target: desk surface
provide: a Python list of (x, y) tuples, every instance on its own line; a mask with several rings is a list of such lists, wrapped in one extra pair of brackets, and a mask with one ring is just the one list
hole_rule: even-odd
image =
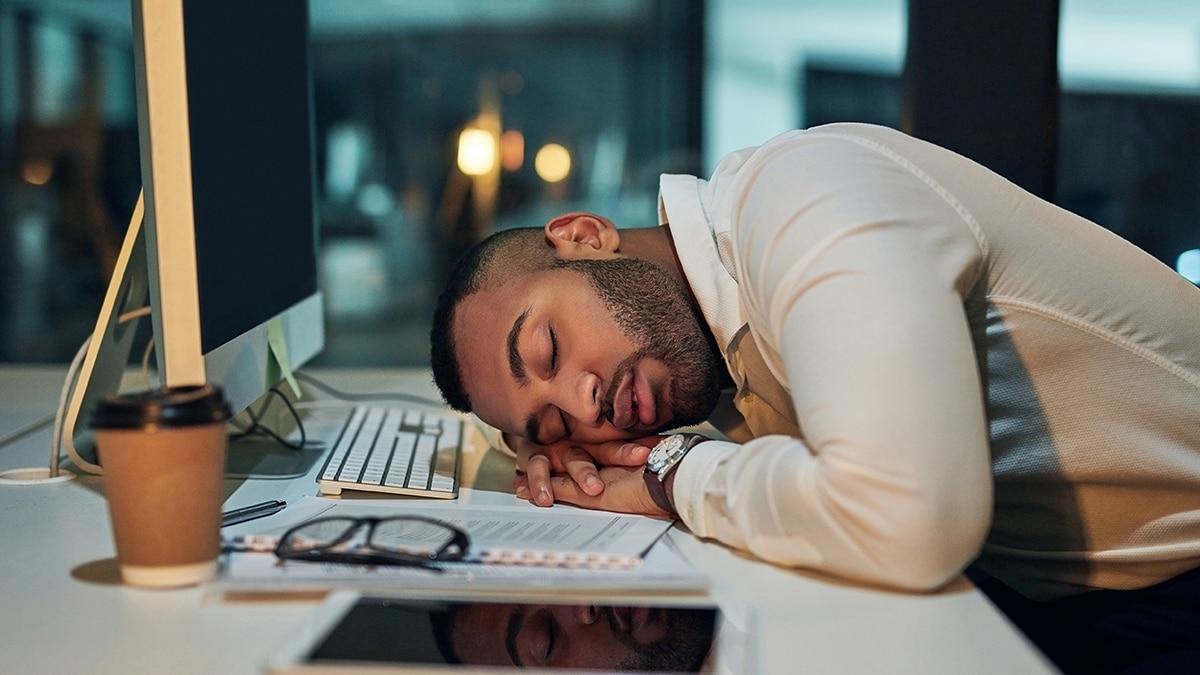
[[(165, 591), (128, 588), (120, 584), (107, 516), (103, 477), (79, 474), (74, 480), (50, 485), (0, 485), (0, 598), (0, 652), (5, 673), (258, 673), (266, 659), (318, 604), (318, 599), (232, 601), (204, 587)], [(933, 595), (910, 595), (863, 588), (754, 561), (674, 529), (668, 535), (689, 560), (712, 577), (712, 597), (719, 602), (744, 604), (754, 608), (759, 672), (876, 673), (1032, 673), (1053, 671), (989, 602), (966, 581)], [(0, 387), (6, 408), (54, 411), (65, 368), (0, 366)], [(430, 392), (428, 373), (396, 370), (328, 371), (316, 371), (320, 379), (347, 392)], [(314, 464), (303, 476), (228, 480), (226, 509), (276, 498), (292, 501), (317, 492)], [(0, 446), (0, 470), (47, 465), (51, 430), (48, 424)], [(511, 464), (493, 451), (484, 453), (473, 479), (477, 491), (505, 491)]]

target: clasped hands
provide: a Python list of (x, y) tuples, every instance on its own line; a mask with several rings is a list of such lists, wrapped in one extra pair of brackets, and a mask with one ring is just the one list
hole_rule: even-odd
[(654, 503), (648, 491), (642, 475), (651, 448), (661, 440), (663, 436), (651, 436), (646, 438), (617, 440), (593, 444), (578, 443), (566, 440), (546, 445), (534, 444), (523, 438), (508, 437), (509, 444), (516, 453), (517, 471), (512, 483), (517, 496), (539, 506), (550, 506), (556, 501), (593, 509), (658, 516), (670, 515)]

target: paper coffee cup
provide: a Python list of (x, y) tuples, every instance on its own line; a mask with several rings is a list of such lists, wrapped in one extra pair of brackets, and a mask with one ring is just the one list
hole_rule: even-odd
[(117, 556), (124, 582), (136, 586), (173, 587), (192, 585), (214, 578), (220, 546), (220, 515), (225, 467), (226, 423), (231, 414), (219, 388), (205, 385), (166, 388), (107, 397), (97, 405), (91, 419), (103, 474)]

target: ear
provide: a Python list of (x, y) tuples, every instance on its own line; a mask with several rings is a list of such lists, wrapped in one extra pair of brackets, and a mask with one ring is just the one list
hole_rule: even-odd
[(545, 225), (546, 240), (555, 248), (556, 255), (561, 259), (592, 259), (612, 257), (619, 251), (620, 236), (616, 227), (611, 221), (599, 215), (583, 212), (576, 212), (558, 216)]

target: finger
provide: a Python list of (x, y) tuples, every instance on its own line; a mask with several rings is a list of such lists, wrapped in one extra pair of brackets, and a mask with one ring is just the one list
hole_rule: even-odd
[(553, 504), (554, 500), (550, 479), (551, 475), (551, 465), (549, 459), (544, 456), (537, 455), (530, 458), (526, 467), (526, 478), (532, 502), (539, 506), (549, 506)]
[(605, 466), (642, 466), (647, 460), (651, 449), (633, 441), (617, 441), (589, 447), (590, 455), (594, 464)]
[(615, 448), (608, 460), (600, 463), (609, 465), (628, 466), (637, 466), (645, 464), (648, 459), (651, 448), (642, 445), (638, 443), (629, 442), (621, 444)]
[(533, 502), (530, 498), (530, 494), (528, 486), (522, 485), (514, 489), (514, 495), (518, 498), (523, 500)]
[(639, 443), (632, 441), (611, 441), (605, 443), (580, 447), (574, 446), (561, 455), (564, 465), (561, 469), (566, 470), (565, 462), (575, 457), (586, 458), (593, 464), (599, 466), (639, 466), (644, 465), (651, 449), (643, 446)]
[(527, 467), (529, 459), (534, 455), (531, 451), (528, 443), (524, 443), (518, 446), (515, 446), (515, 461), (517, 470), (521, 472), (525, 471)]
[(515, 492), (523, 491), (528, 492), (529, 488), (527, 475), (523, 472), (519, 472), (512, 478), (512, 486)]
[(514, 477), (512, 483), (514, 494), (517, 498), (533, 503), (527, 475), (523, 471), (518, 471)]
[(604, 489), (604, 484), (600, 477), (593, 460), (590, 455), (578, 448), (572, 448), (565, 462), (566, 472), (571, 478), (586, 494), (594, 496), (600, 494)]

